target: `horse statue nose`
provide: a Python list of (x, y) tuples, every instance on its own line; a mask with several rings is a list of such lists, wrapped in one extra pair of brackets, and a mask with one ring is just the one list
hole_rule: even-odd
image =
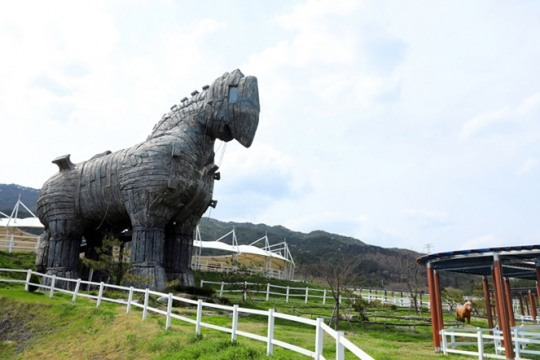
[(251, 76), (247, 76), (240, 79), (237, 90), (233, 92), (232, 98), (235, 102), (229, 102), (229, 113), (234, 115), (229, 122), (229, 128), (234, 138), (241, 144), (247, 148), (251, 146), (258, 126), (260, 109), (258, 87), (258, 83), (256, 77)]

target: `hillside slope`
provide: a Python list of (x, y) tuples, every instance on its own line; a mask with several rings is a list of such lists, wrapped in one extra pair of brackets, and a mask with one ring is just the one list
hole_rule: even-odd
[[(70, 296), (58, 294), (51, 300), (42, 293), (25, 293), (23, 289), (0, 288), (0, 353), (2, 359), (170, 359), (209, 359), (213, 360), (242, 359), (266, 359), (265, 343), (243, 339), (237, 343), (230, 342), (230, 334), (205, 330), (202, 338), (196, 338), (194, 325), (173, 321), (172, 329), (166, 330), (164, 317), (150, 315), (146, 321), (141, 321), (141, 311), (135, 310), (126, 316), (125, 308), (104, 301), (98, 309), (94, 302), (79, 298), (74, 304)], [(304, 357), (277, 347), (274, 358), (281, 359), (300, 359)]]

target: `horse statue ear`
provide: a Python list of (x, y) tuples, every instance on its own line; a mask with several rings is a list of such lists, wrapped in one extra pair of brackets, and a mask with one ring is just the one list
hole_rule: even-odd
[(70, 158), (70, 154), (66, 154), (58, 157), (51, 161), (59, 167), (59, 171), (67, 171), (72, 169), (76, 166), (71, 162)]

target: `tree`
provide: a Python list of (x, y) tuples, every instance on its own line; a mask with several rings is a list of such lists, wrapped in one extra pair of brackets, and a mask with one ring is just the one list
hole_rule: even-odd
[(418, 265), (413, 257), (408, 256), (404, 256), (400, 257), (398, 261), (399, 277), (401, 282), (405, 284), (410, 295), (411, 300), (415, 313), (417, 313), (422, 310), (422, 305), (419, 306), (419, 298), (422, 293), (421, 291), (424, 287), (425, 281), (425, 277), (421, 275), (423, 275), (423, 268), (419, 265)]
[[(119, 285), (121, 282), (126, 270), (123, 265), (124, 249), (124, 242), (112, 237), (107, 236), (103, 238), (101, 245), (93, 249), (91, 256), (87, 256), (81, 261), (93, 271), (98, 273), (98, 279), (108, 282), (108, 281), (112, 275), (115, 284)], [(118, 253), (115, 253), (114, 248), (118, 248)], [(96, 277), (95, 272), (93, 277)]]
[(339, 252), (338, 254), (330, 258), (321, 260), (310, 267), (310, 271), (313, 276), (320, 278), (330, 287), (331, 294), (335, 302), (334, 314), (335, 316), (335, 330), (339, 330), (339, 317), (342, 310), (340, 301), (343, 293), (347, 287), (356, 283), (360, 277), (360, 274), (357, 269), (361, 261), (358, 257), (351, 256), (346, 253)]
[(450, 311), (454, 311), (457, 307), (457, 306), (462, 304), (464, 303), (463, 290), (451, 287), (447, 287), (443, 289), (442, 288), (441, 295), (442, 299), (449, 305), (449, 309)]

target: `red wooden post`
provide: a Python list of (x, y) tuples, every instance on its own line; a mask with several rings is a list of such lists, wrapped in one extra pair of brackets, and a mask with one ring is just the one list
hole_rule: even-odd
[(535, 321), (536, 321), (537, 314), (535, 302), (534, 297), (531, 290), (529, 290), (528, 293), (530, 310), (530, 314), (534, 322)]
[(536, 283), (537, 297), (540, 304), (540, 285), (538, 280)]
[(512, 336), (505, 302), (503, 272), (499, 256), (498, 254), (494, 254), (493, 269), (496, 297), (496, 302), (499, 314), (499, 326), (502, 332), (506, 358), (509, 359), (514, 359), (515, 357), (512, 341)]
[(488, 326), (490, 329), (494, 329), (493, 320), (491, 307), (491, 303), (489, 289), (488, 280), (486, 276), (483, 276), (482, 282), (483, 288), (484, 297), (485, 309), (488, 322)]
[(438, 326), (437, 311), (436, 297), (434, 287), (435, 289), (434, 278), (434, 272), (432, 268), (430, 263), (428, 261), (427, 266), (427, 277), (429, 297), (431, 318), (432, 326), (432, 331), (434, 350), (436, 353), (441, 352), (439, 330)]
[(538, 302), (540, 303), (540, 260), (537, 259), (536, 262), (536, 286)]
[(515, 327), (515, 319), (513, 309), (513, 305), (512, 301), (511, 290), (509, 280), (508, 278), (505, 278), (504, 283), (504, 291), (506, 298), (506, 304), (509, 321), (511, 327)]
[(438, 324), (439, 331), (443, 329), (444, 329), (444, 321), (442, 309), (442, 302), (440, 288), (440, 284), (439, 275), (438, 271), (434, 271), (434, 279), (435, 291), (437, 306), (437, 314)]

